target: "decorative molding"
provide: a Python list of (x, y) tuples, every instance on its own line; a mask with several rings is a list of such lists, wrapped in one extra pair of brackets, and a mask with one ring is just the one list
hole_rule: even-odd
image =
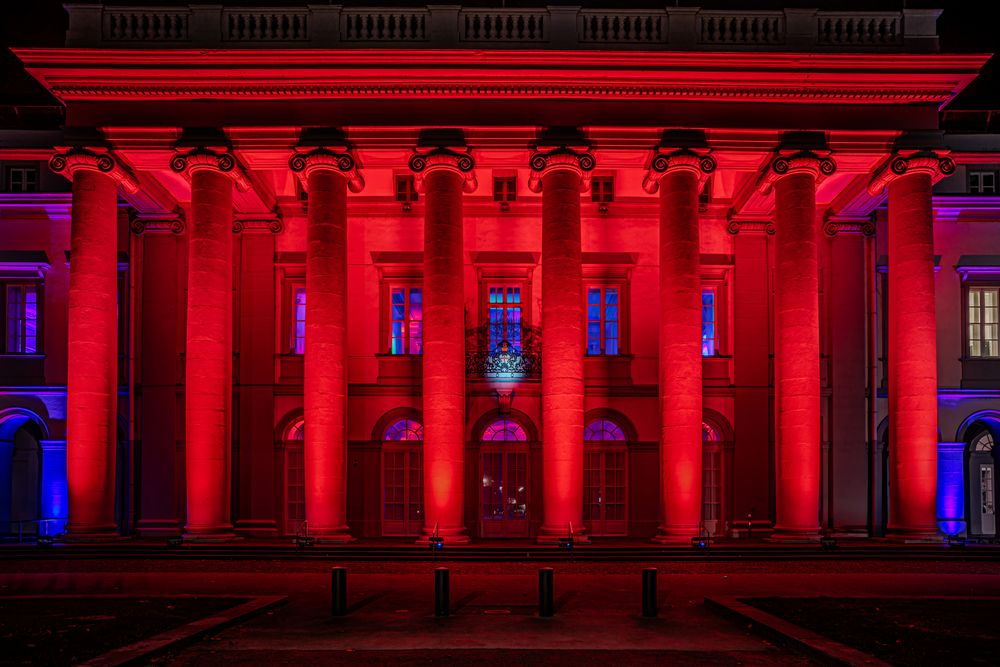
[(686, 170), (696, 174), (701, 183), (717, 168), (716, 160), (709, 155), (710, 151), (697, 152), (691, 149), (669, 150), (659, 146), (651, 155), (647, 172), (642, 184), (643, 189), (648, 193), (653, 194), (657, 192), (660, 180), (668, 173), (675, 170)]
[(769, 194), (777, 181), (786, 176), (798, 173), (807, 173), (813, 175), (816, 179), (817, 184), (823, 179), (836, 171), (836, 162), (827, 155), (821, 156), (811, 150), (793, 151), (779, 151), (778, 155), (771, 160), (759, 176), (756, 186), (757, 192), (763, 195)]
[(418, 147), (410, 157), (408, 165), (415, 175), (415, 186), (418, 192), (423, 192), (423, 180), (428, 173), (437, 170), (445, 170), (455, 172), (463, 178), (463, 192), (472, 193), (477, 189), (478, 183), (475, 173), (475, 161), (468, 148), (462, 147), (458, 150), (450, 147), (440, 146), (430, 148)]
[(210, 170), (222, 173), (230, 177), (241, 192), (246, 192), (251, 189), (252, 185), (246, 173), (229, 150), (225, 148), (220, 149), (203, 147), (199, 147), (186, 152), (177, 151), (170, 161), (170, 168), (175, 172), (183, 174), (190, 181), (192, 173), (199, 170)]
[(955, 162), (951, 158), (930, 150), (910, 152), (906, 154), (898, 153), (890, 157), (889, 161), (881, 166), (875, 173), (868, 186), (868, 192), (872, 195), (880, 195), (891, 182), (908, 174), (923, 173), (930, 175), (932, 184), (953, 174), (956, 168)]
[(130, 228), (133, 233), (140, 235), (145, 233), (168, 232), (179, 235), (185, 231), (185, 218), (183, 210), (178, 208), (174, 211), (161, 213), (140, 213), (132, 209), (129, 213)]
[(839, 234), (860, 234), (867, 237), (871, 237), (875, 235), (876, 229), (874, 221), (871, 217), (860, 219), (840, 219), (833, 217), (828, 217), (824, 222), (823, 227), (823, 231), (826, 236), (833, 237)]
[(233, 226), (232, 230), (234, 234), (240, 234), (244, 232), (265, 231), (275, 234), (281, 233), (284, 228), (282, 216), (279, 211), (275, 210), (269, 217), (266, 213), (249, 214), (234, 217)]
[(342, 174), (347, 180), (350, 191), (354, 193), (362, 192), (365, 182), (360, 172), (360, 166), (353, 151), (347, 145), (342, 146), (313, 148), (305, 147), (297, 147), (296, 152), (289, 160), (289, 167), (298, 177), (304, 189), (308, 190), (308, 177), (311, 172), (317, 170), (327, 170)]
[(773, 221), (767, 220), (743, 220), (736, 218), (731, 218), (727, 225), (727, 232), (734, 235), (742, 233), (765, 233), (769, 235), (774, 235), (775, 231), (775, 227)]
[(528, 184), (530, 191), (537, 193), (542, 191), (542, 184), (544, 177), (548, 172), (559, 169), (568, 169), (576, 172), (581, 180), (581, 191), (584, 192), (590, 189), (591, 173), (596, 166), (596, 159), (589, 146), (573, 146), (564, 145), (555, 147), (549, 146), (538, 146), (536, 152), (532, 154), (529, 163), (531, 171)]
[(74, 174), (78, 171), (93, 171), (105, 174), (112, 178), (125, 194), (136, 194), (139, 190), (139, 183), (133, 174), (113, 155), (105, 149), (97, 148), (56, 148), (57, 152), (49, 158), (48, 166), (53, 172), (63, 174), (72, 181)]

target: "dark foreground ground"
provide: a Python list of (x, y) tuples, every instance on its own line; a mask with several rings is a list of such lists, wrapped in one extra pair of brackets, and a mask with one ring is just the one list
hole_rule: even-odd
[[(193, 617), (210, 617), (234, 598), (285, 595), (285, 603), (185, 644), (169, 648), (152, 660), (161, 665), (498, 665), (814, 665), (817, 657), (764, 637), (747, 625), (716, 614), (704, 602), (704, 597), (737, 598), (887, 662), (898, 664), (997, 664), (996, 646), (1000, 645), (1000, 563), (949, 561), (623, 562), (554, 562), (556, 613), (551, 619), (537, 617), (537, 568), (551, 563), (529, 562), (444, 563), (451, 571), (451, 617), (433, 616), (433, 570), (443, 563), (389, 561), (349, 563), (349, 615), (339, 618), (330, 616), (330, 567), (344, 563), (316, 561), (220, 560), (16, 560), (3, 561), (0, 578), (0, 664), (70, 664), (64, 656), (85, 657), (82, 647), (107, 648), (96, 636), (119, 638), (123, 645), (140, 633), (154, 634)], [(659, 617), (640, 617), (640, 571), (648, 565), (659, 569)], [(87, 623), (106, 624), (91, 638), (79, 631)], [(60, 641), (77, 647), (67, 652), (53, 650)], [(53, 652), (34, 651), (42, 640)], [(14, 596), (36, 597), (28, 604)]]

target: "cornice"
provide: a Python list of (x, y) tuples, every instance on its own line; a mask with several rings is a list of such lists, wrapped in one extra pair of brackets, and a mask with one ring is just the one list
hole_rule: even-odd
[(385, 49), (381, 50), (270, 49), (266, 50), (16, 49), (29, 71), (61, 100), (157, 100), (213, 97), (218, 99), (427, 98), (554, 98), (833, 102), (871, 104), (942, 103), (951, 99), (974, 78), (987, 57), (980, 55), (928, 54), (846, 54), (619, 52)]

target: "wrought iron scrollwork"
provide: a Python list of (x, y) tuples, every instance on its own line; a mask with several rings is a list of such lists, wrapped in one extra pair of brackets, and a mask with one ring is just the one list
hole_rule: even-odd
[(540, 378), (541, 368), (541, 337), (538, 329), (534, 327), (522, 327), (520, 345), (518, 346), (508, 340), (503, 340), (490, 347), (489, 325), (467, 330), (466, 345), (466, 368), (469, 376), (487, 379), (508, 380), (535, 379)]

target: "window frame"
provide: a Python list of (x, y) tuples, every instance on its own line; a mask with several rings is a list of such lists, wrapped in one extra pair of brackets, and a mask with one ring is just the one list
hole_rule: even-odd
[[(584, 450), (584, 499), (583, 518), (592, 536), (623, 536), (628, 534), (630, 485), (629, 480), (629, 447), (630, 443), (628, 431), (620, 422), (609, 416), (598, 416), (585, 420), (583, 444)], [(588, 456), (597, 457), (599, 467), (589, 469), (597, 471), (599, 482), (598, 487), (606, 494), (608, 486), (608, 454), (620, 456), (622, 461), (621, 473), (623, 481), (622, 486), (622, 517), (618, 519), (607, 519), (607, 502), (599, 502), (601, 516), (587, 518), (588, 508), (587, 497), (588, 487)], [(598, 421), (611, 423), (623, 436), (619, 439), (587, 439), (587, 430)]]
[[(585, 297), (584, 306), (586, 323), (585, 338), (585, 347), (584, 354), (588, 357), (600, 357), (604, 356), (617, 357), (625, 353), (623, 342), (624, 289), (623, 282), (615, 281), (604, 281), (606, 282), (590, 283), (586, 284), (584, 289)], [(612, 289), (617, 290), (618, 296), (617, 340), (618, 344), (617, 351), (613, 353), (608, 353), (606, 344), (607, 338), (607, 320), (606, 316), (607, 302), (607, 291)], [(600, 295), (599, 310), (599, 353), (590, 353), (590, 345), (589, 326), (592, 321), (589, 315), (590, 303), (589, 298), (591, 290), (599, 290)]]
[[(392, 321), (391, 310), (392, 306), (391, 297), (393, 289), (403, 289), (407, 290), (418, 289), (423, 290), (423, 278), (412, 276), (393, 276), (385, 275), (380, 278), (379, 340), (376, 354), (389, 357), (405, 358), (422, 356), (423, 328), (421, 328), (421, 352), (415, 353), (409, 351), (409, 336), (407, 331), (403, 338), (406, 345), (406, 352), (393, 354), (391, 344), (391, 329)], [(409, 298), (406, 298), (406, 310), (409, 311)]]
[[(299, 289), (306, 291), (304, 268), (299, 272), (286, 272), (283, 278), (280, 304), (281, 302), (280, 354), (302, 359), (304, 353), (295, 352), (295, 325), (296, 321), (295, 312), (296, 308), (295, 295)], [(305, 331), (303, 331), (303, 340), (305, 337)]]
[[(5, 165), (3, 176), (4, 179), (3, 186), (5, 192), (16, 194), (36, 193), (40, 191), (41, 183), (41, 170), (38, 163), (31, 162), (29, 163), (17, 163)], [(24, 181), (19, 189), (14, 189), (13, 184), (13, 176), (15, 171), (20, 171), (25, 173), (34, 172), (34, 180), (32, 189), (23, 187)]]
[[(396, 357), (421, 356), (423, 348), (423, 283), (391, 281), (385, 287), (386, 291), (385, 308), (383, 315), (385, 322), (385, 336), (382, 343), (387, 345), (384, 354)], [(404, 352), (393, 352), (392, 345), (393, 338), (392, 331), (392, 324), (396, 321), (392, 316), (392, 310), (395, 305), (392, 301), (392, 295), (397, 290), (403, 290), (404, 296), (404, 315), (402, 320), (402, 328), (401, 339)], [(410, 317), (412, 306), (412, 290), (419, 290), (421, 295), (421, 309), (420, 352), (412, 352), (412, 334), (409, 326), (414, 320)]]
[[(1000, 184), (997, 170), (985, 169), (968, 169), (966, 175), (967, 190), (969, 194), (981, 196), (994, 196), (1000, 193)], [(989, 176), (992, 181), (991, 191), (984, 190), (983, 176)], [(974, 189), (973, 183), (975, 178), (977, 184)]]
[[(393, 200), (402, 204), (412, 204), (420, 200), (416, 187), (415, 175), (408, 173), (393, 173)], [(401, 187), (404, 183), (406, 187)]]
[[(494, 173), (493, 178), (493, 191), (492, 193), (493, 201), (499, 203), (509, 203), (517, 201), (517, 178), (516, 174), (508, 174)], [(498, 189), (498, 185), (502, 186)]]
[(730, 311), (731, 301), (729, 293), (730, 289), (730, 265), (716, 266), (707, 266), (703, 265), (699, 293), (699, 303), (704, 291), (710, 290), (714, 292), (715, 340), (715, 350), (713, 355), (702, 355), (703, 359), (723, 358), (731, 356), (731, 335), (730, 324), (732, 320)]
[[(45, 302), (44, 289), (44, 280), (40, 278), (22, 277), (6, 277), (0, 279), (0, 324), (2, 328), (0, 332), (0, 354), (20, 358), (44, 356), (44, 306)], [(35, 351), (32, 352), (9, 350), (8, 332), (9, 325), (8, 316), (8, 292), (10, 287), (33, 287), (35, 291), (36, 308), (35, 329)]]
[(520, 292), (521, 340), (523, 345), (526, 330), (531, 326), (533, 305), (532, 297), (533, 267), (521, 265), (494, 265), (477, 267), (478, 296), (479, 308), (478, 327), (485, 327), (488, 341), (490, 307), (489, 296), (491, 287), (512, 287), (519, 288)]
[[(989, 362), (1000, 360), (1000, 349), (997, 350), (997, 354), (993, 356), (971, 354), (971, 343), (970, 328), (972, 324), (970, 320), (971, 292), (976, 291), (994, 290), (997, 294), (998, 303), (997, 308), (1000, 317), (1000, 281), (980, 280), (973, 279), (966, 282), (963, 286), (963, 294), (962, 343), (963, 347), (962, 354), (962, 359), (967, 361), (980, 362), (984, 361)], [(984, 324), (982, 318), (984, 305), (980, 304), (980, 320), (979, 325), (981, 335)], [(1000, 321), (996, 324), (1000, 329)]]
[(591, 195), (590, 202), (595, 204), (604, 205), (615, 202), (616, 186), (616, 179), (614, 174), (596, 174), (591, 177)]
[[(631, 301), (630, 297), (631, 267), (625, 268), (609, 265), (584, 265), (583, 291), (581, 295), (584, 318), (583, 354), (585, 358), (621, 358), (631, 354)], [(588, 354), (588, 339), (586, 327), (589, 322), (587, 310), (588, 306), (588, 293), (591, 288), (602, 288), (602, 298), (606, 288), (617, 288), (619, 292), (618, 333), (618, 353), (609, 355), (604, 352), (604, 334), (602, 317), (602, 350), (600, 354)]]

